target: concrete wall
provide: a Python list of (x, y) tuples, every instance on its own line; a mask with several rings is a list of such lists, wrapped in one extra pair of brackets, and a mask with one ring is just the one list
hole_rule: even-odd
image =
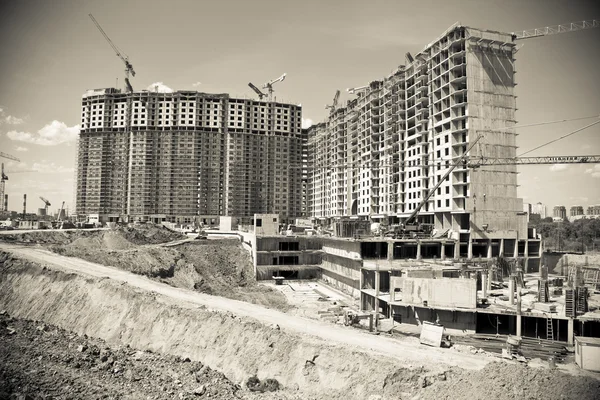
[(476, 332), (476, 326), (477, 316), (475, 312), (468, 312), (441, 310), (437, 310), (429, 308), (408, 306), (401, 306), (393, 305), (390, 312), (400, 317), (402, 324), (416, 325), (420, 325), (424, 322), (436, 322), (444, 326), (447, 333), (465, 333), (472, 334)]
[[(275, 214), (255, 214), (254, 219), (254, 231), (256, 235), (277, 235), (279, 228), (279, 215)], [(262, 226), (258, 226), (259, 223)]]
[(464, 279), (444, 278), (438, 279), (416, 278), (405, 278), (402, 284), (402, 296), (403, 302), (410, 304), (422, 304), (426, 300), (428, 306), (433, 307), (476, 308), (476, 295), (477, 291), (476, 280), (472, 279)]
[(361, 259), (361, 249), (360, 242), (328, 239), (323, 239), (323, 251), (327, 253), (351, 259)]

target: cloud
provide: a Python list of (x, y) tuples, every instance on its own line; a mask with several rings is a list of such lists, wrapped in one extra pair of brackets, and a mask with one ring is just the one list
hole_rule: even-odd
[(79, 128), (79, 124), (69, 128), (65, 123), (55, 120), (42, 128), (35, 134), (27, 132), (11, 131), (7, 132), (7, 137), (12, 140), (35, 144), (45, 146), (52, 146), (64, 143), (74, 142), (78, 138)]
[(313, 120), (308, 118), (302, 118), (302, 128), (305, 129), (306, 129), (313, 125)]
[(147, 87), (147, 90), (152, 91), (156, 91), (160, 93), (172, 93), (174, 89), (172, 89), (167, 86), (162, 83), (164, 82), (156, 82), (154, 83), (153, 83)]
[(554, 164), (549, 168), (550, 170), (550, 171), (554, 172), (566, 170), (569, 167), (565, 164)]
[(198, 82), (193, 83), (192, 86), (193, 87), (197, 87), (201, 85), (201, 82), (198, 81)]
[(25, 147), (19, 146), (18, 146), (14, 149), (18, 152), (24, 152), (29, 151), (29, 149)]
[(586, 175), (587, 174), (592, 174), (590, 175), (594, 178), (600, 178), (600, 164), (596, 164), (593, 168), (589, 168), (585, 170)]
[(13, 161), (9, 161), (6, 165), (7, 171), (11, 173), (40, 173), (44, 174), (65, 173), (73, 173), (76, 169), (73, 167), (67, 167), (43, 160), (43, 161), (30, 164), (26, 162), (22, 162), (18, 163)]
[(10, 115), (6, 117), (5, 120), (8, 124), (14, 125), (18, 125), (24, 123), (24, 120), (20, 118), (18, 118)]
[(3, 107), (0, 107), (0, 123), (6, 123), (12, 125), (17, 125), (21, 124), (25, 122), (24, 119), (16, 117), (11, 115), (7, 115)]
[(75, 171), (74, 167), (67, 167), (53, 163), (41, 162), (36, 162), (32, 165), (31, 169), (39, 173), (72, 173)]

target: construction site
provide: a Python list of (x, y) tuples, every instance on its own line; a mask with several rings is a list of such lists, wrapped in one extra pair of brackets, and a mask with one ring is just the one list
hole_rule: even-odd
[(337, 91), (325, 120), (303, 130), (301, 105), (277, 101), (273, 87), (286, 79), (286, 74), (259, 87), (248, 84), (259, 99), (181, 90), (170, 93), (132, 89), (133, 67), (90, 13), (93, 22), (126, 66), (125, 88), (90, 89), (83, 94), (77, 159), (75, 211), (67, 212), (64, 201), (55, 216), (49, 210), (52, 202), (41, 195), (38, 213), (27, 213), (27, 195), (23, 196), (23, 212), (8, 212), (9, 175), (2, 164), (2, 228), (0, 235), (0, 398), (358, 399), (557, 398), (596, 399), (600, 394), (600, 252), (548, 252), (541, 234), (530, 225), (517, 191), (519, 165), (600, 163), (600, 156), (517, 157), (516, 44), (529, 38), (600, 27), (597, 20), (513, 33), (476, 29), (456, 23), (385, 77), (346, 91), (355, 96), (343, 103)]

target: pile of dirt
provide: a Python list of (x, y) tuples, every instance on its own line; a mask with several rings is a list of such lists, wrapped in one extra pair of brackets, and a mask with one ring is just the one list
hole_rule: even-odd
[(480, 371), (467, 371), (460, 369), (453, 369), (445, 373), (440, 382), (435, 380), (427, 379), (419, 381), (423, 388), (420, 392), (420, 399), (445, 399), (466, 398), (474, 400), (485, 399), (509, 400), (514, 399), (556, 399), (561, 398), (587, 400), (598, 399), (600, 392), (600, 380), (582, 376), (571, 376), (554, 369), (535, 367), (530, 367), (526, 364), (520, 364), (501, 362), (494, 362), (489, 364)]
[(195, 241), (172, 247), (164, 247), (157, 244), (181, 239), (184, 235), (172, 232), (165, 228), (146, 224), (137, 226), (96, 232), (92, 235), (74, 238), (72, 242), (50, 245), (50, 250), (61, 255), (80, 258), (88, 261), (114, 267), (162, 281), (173, 286), (248, 302), (286, 311), (291, 308), (283, 294), (266, 286), (258, 284), (254, 276), (252, 260), (250, 255), (237, 240), (228, 239)]
[(134, 226), (120, 227), (116, 228), (115, 231), (126, 240), (135, 245), (156, 244), (164, 243), (187, 238), (187, 236), (178, 232), (173, 231), (161, 225), (147, 224), (139, 224)]
[[(54, 399), (67, 398), (107, 398), (154, 399), (171, 398), (186, 399), (207, 398), (228, 400), (234, 398), (254, 399), (258, 396), (233, 383), (222, 374), (197, 361), (175, 356), (159, 354), (148, 351), (138, 351), (127, 346), (110, 346), (102, 340), (78, 335), (41, 322), (12, 318), (5, 312), (0, 312), (0, 399), (11, 398)], [(290, 399), (295, 398), (280, 392), (272, 397), (263, 395), (259, 398), (277, 398)]]
[(23, 233), (18, 231), (13, 231), (10, 233), (4, 233), (0, 235), (0, 241), (9, 243), (30, 244), (68, 244), (80, 238), (94, 237), (98, 235), (98, 231), (94, 230), (59, 231), (43, 231), (31, 232), (27, 232)]

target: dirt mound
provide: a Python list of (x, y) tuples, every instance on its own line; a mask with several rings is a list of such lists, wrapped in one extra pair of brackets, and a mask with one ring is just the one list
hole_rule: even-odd
[(456, 369), (446, 372), (443, 382), (437, 382), (433, 380), (425, 380), (421, 382), (424, 389), (420, 393), (422, 399), (454, 399), (458, 397), (475, 400), (494, 399), (502, 400), (523, 399), (555, 399), (559, 398), (576, 399), (598, 399), (600, 395), (600, 381), (592, 378), (579, 376), (574, 377), (555, 370), (544, 368), (532, 368), (525, 364), (518, 364), (502, 362), (494, 362), (489, 364), (480, 371), (467, 371)]
[(17, 243), (36, 244), (68, 244), (79, 238), (85, 238), (94, 237), (98, 235), (100, 231), (92, 230), (62, 231), (46, 231), (42, 230), (37, 232), (29, 232), (21, 233), (18, 231), (13, 231), (10, 233), (4, 233), (0, 235), (0, 241)]
[[(136, 227), (101, 232), (94, 236), (78, 238), (71, 243), (51, 246), (51, 250), (64, 256), (81, 258), (88, 261), (103, 264), (160, 280), (174, 286), (248, 302), (282, 310), (291, 308), (284, 295), (277, 291), (257, 283), (254, 276), (251, 257), (238, 241), (229, 239), (201, 241), (196, 241), (173, 247), (152, 246), (146, 242), (156, 240), (163, 244), (164, 239), (179, 239), (175, 236), (168, 236), (168, 232), (154, 229), (140, 230)], [(145, 244), (136, 246), (135, 242)]]
[[(128, 346), (110, 346), (102, 340), (78, 335), (44, 323), (13, 318), (4, 312), (0, 313), (0, 398), (45, 398), (50, 395), (56, 398), (127, 398), (131, 399), (164, 398), (194, 399), (202, 396), (214, 399), (255, 398), (254, 394), (244, 392), (243, 388), (227, 379), (224, 375), (199, 362), (185, 358), (132, 349)], [(277, 398), (289, 398), (284, 395)]]
[(178, 232), (173, 231), (163, 226), (150, 224), (139, 224), (139, 225), (123, 227), (117, 227), (115, 230), (122, 238), (136, 245), (155, 244), (165, 243), (176, 240), (185, 239), (187, 236)]

